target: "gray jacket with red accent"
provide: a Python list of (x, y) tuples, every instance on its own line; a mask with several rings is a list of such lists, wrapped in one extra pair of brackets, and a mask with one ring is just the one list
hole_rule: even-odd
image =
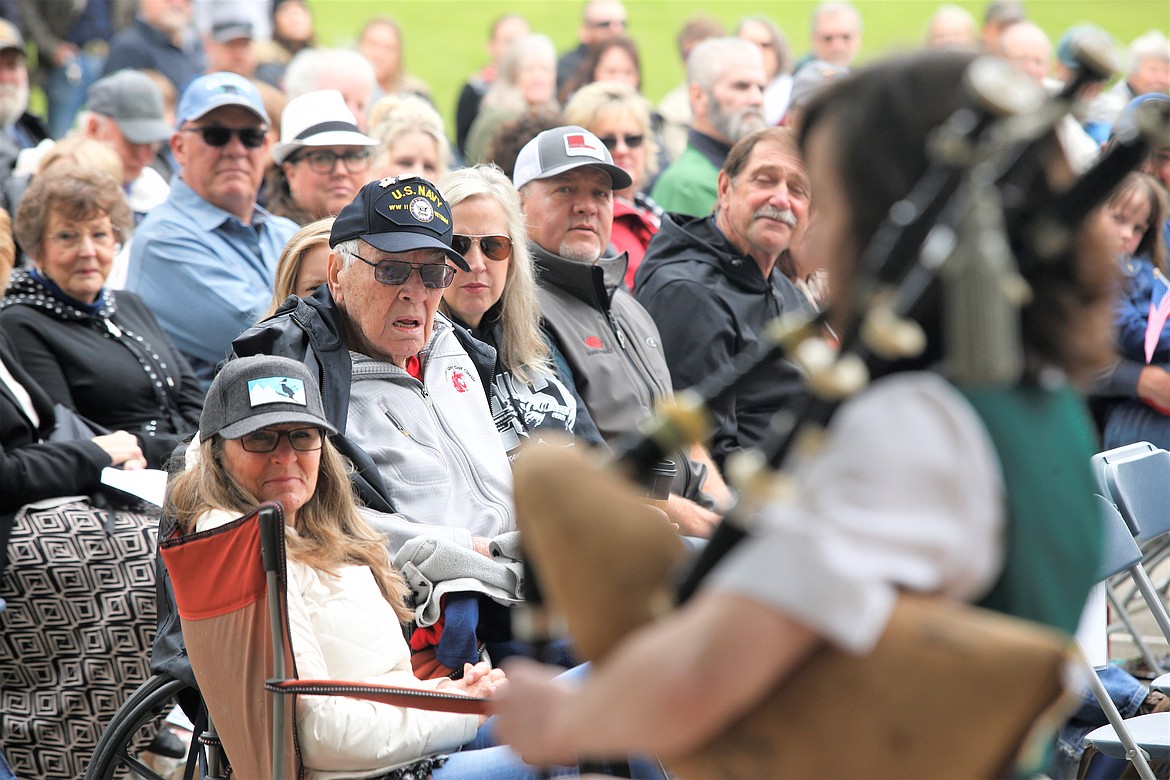
[[(625, 434), (635, 432), (639, 423), (650, 415), (656, 403), (672, 394), (671, 376), (666, 363), (657, 326), (648, 313), (623, 286), (627, 255), (600, 259), (594, 265), (566, 259), (530, 242), (529, 246), (535, 261), (542, 313), (546, 327), (566, 359), (578, 390), (605, 441), (611, 445)], [(703, 477), (702, 468), (681, 455), (673, 459), (679, 469), (674, 491), (696, 501)]]
[(341, 337), (340, 315), (326, 285), (308, 299), (289, 298), (275, 314), (239, 336), (232, 345), (236, 356), (273, 353), (302, 361), (318, 376), (327, 417), (340, 431), (332, 440), (355, 465), (354, 483), (365, 505), (377, 511), (365, 514), (376, 528), (390, 537), (392, 551), (416, 535), (443, 538), (470, 547), (472, 536), (492, 537), (515, 529), (510, 465), (487, 402), (495, 350), (476, 341), (437, 312), (430, 340), (420, 355), (423, 371), (421, 382), (391, 364), (350, 353)]

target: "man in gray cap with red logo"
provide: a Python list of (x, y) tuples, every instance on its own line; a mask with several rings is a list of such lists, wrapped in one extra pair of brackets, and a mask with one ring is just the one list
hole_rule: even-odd
[[(543, 318), (570, 366), (576, 386), (603, 437), (610, 442), (635, 428), (673, 388), (655, 321), (624, 287), (627, 256), (605, 257), (612, 228), (614, 190), (630, 186), (630, 176), (613, 162), (610, 153), (595, 134), (574, 125), (543, 131), (519, 151), (512, 180), (519, 191), (528, 226), (528, 235), (538, 275)], [(726, 490), (709, 455), (701, 446), (673, 458), (678, 474), (665, 511), (685, 535), (706, 537), (719, 517), (705, 505), (713, 504), (705, 490), (724, 499)]]
[(354, 483), (364, 504), (384, 514), (370, 520), (390, 537), (392, 551), (416, 536), (437, 537), (488, 555), (488, 539), (514, 529), (510, 465), (488, 404), (495, 353), (436, 311), (443, 292), (454, 278), (455, 267), (468, 271), (467, 261), (450, 247), (453, 231), (449, 204), (430, 181), (410, 175), (367, 183), (337, 217), (331, 232), (327, 282), (306, 300), (291, 296), (273, 316), (242, 334), (233, 344), (235, 355), (276, 354), (303, 361), (319, 379), (327, 417), (340, 431), (334, 442), (355, 463)]

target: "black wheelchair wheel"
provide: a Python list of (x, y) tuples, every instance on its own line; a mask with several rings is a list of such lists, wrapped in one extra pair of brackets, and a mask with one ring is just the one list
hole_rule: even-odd
[(154, 675), (137, 688), (116, 712), (100, 738), (84, 775), (85, 780), (109, 780), (128, 776), (127, 771), (131, 770), (147, 780), (166, 780), (147, 765), (139, 758), (137, 745), (145, 743), (146, 730), (153, 729), (166, 708), (176, 703), (178, 695), (189, 688), (187, 684), (168, 675)]

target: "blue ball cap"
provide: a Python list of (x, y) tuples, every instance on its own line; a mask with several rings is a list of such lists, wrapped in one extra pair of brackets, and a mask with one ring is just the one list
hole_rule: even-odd
[(363, 186), (353, 200), (343, 208), (334, 221), (329, 242), (331, 249), (344, 241), (359, 239), (384, 252), (397, 253), (429, 248), (440, 249), (461, 270), (470, 271), (467, 261), (451, 247), (453, 228), (450, 206), (434, 184), (424, 178), (412, 174), (372, 181)]
[(199, 77), (192, 81), (182, 93), (176, 114), (176, 127), (181, 128), (185, 122), (197, 120), (214, 110), (226, 106), (239, 106), (252, 112), (263, 122), (267, 124), (270, 120), (258, 90), (252, 82), (238, 74), (226, 72), (217, 72)]

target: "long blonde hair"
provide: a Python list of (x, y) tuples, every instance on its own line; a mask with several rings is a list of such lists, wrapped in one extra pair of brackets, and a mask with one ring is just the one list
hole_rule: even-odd
[[(326, 437), (323, 442), (317, 485), (311, 497), (298, 512), (293, 532), (286, 533), (287, 552), (292, 559), (329, 574), (334, 574), (343, 565), (365, 565), (370, 569), (383, 595), (403, 623), (412, 620), (414, 615), (408, 607), (409, 589), (401, 575), (391, 564), (385, 537), (374, 530), (360, 514), (349, 476), (351, 466)], [(198, 464), (175, 478), (167, 494), (166, 511), (175, 518), (182, 533), (193, 533), (199, 517), (213, 508), (246, 515), (261, 503), (224, 469), (221, 461), (225, 439), (215, 435), (199, 443)]]
[(287, 243), (278, 260), (274, 283), (274, 293), (268, 309), (261, 319), (268, 319), (288, 297), (296, 292), (296, 282), (304, 259), (308, 253), (323, 244), (327, 246), (335, 217), (328, 217), (305, 225), (295, 232)]
[[(527, 236), (518, 194), (512, 184), (496, 165), (482, 164), (449, 173), (438, 182), (439, 189), (452, 208), (471, 198), (487, 198), (499, 204), (505, 214), (508, 234), (512, 241), (512, 253), (506, 275), (504, 291), (498, 303), (502, 333), (498, 346), (500, 360), (520, 382), (529, 383), (539, 374), (552, 372), (549, 349), (540, 331), (540, 310), (536, 289), (533, 261), (527, 243)], [(445, 300), (439, 306), (448, 317), (453, 314)]]

